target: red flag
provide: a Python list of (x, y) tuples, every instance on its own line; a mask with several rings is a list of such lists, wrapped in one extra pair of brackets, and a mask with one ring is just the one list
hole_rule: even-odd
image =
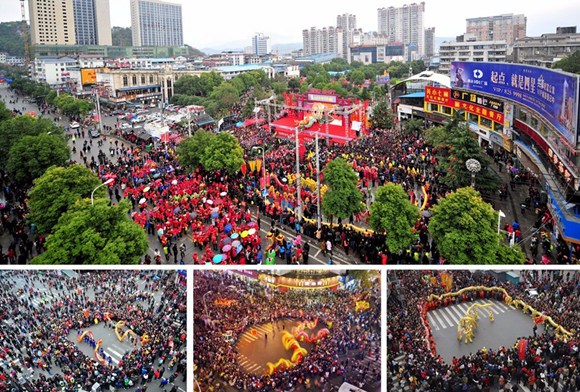
[(534, 323), (537, 324), (541, 324), (545, 321), (545, 317), (542, 315), (539, 316), (535, 318), (534, 319)]
[(518, 355), (521, 361), (522, 359), (522, 362), (525, 358), (527, 347), (528, 342), (527, 341), (526, 339), (521, 339), (518, 343), (517, 347), (518, 351)]
[(241, 167), (242, 174), (245, 176), (247, 172), (247, 166), (245, 162)]

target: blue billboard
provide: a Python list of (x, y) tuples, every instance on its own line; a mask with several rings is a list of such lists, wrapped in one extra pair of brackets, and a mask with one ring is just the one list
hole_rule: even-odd
[(454, 61), (451, 65), (451, 87), (480, 91), (518, 102), (536, 111), (552, 124), (556, 129), (574, 148), (577, 142), (578, 120), (578, 101), (579, 81), (578, 77), (543, 68), (516, 64), (480, 62), (466, 62)]

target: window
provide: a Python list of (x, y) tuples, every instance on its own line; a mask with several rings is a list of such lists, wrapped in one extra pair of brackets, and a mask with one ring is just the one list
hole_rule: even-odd
[(438, 111), (438, 105), (433, 103), (430, 103), (429, 106), (429, 110), (432, 111)]
[(478, 117), (480, 116), (476, 115), (478, 114), (468, 113), (468, 120), (471, 122), (478, 123)]
[(486, 118), (482, 117), (480, 117), (480, 125), (487, 128), (491, 129), (492, 127), (492, 121)]
[(500, 123), (494, 122), (494, 130), (498, 132), (503, 133), (503, 125)]
[(153, 75), (150, 75), (149, 78), (149, 83), (151, 83), (152, 85), (153, 81)]
[(449, 107), (445, 106), (441, 106), (441, 112), (448, 115), (451, 115), (452, 109)]
[(534, 128), (538, 128), (539, 122), (537, 118), (535, 117), (531, 117), (531, 126)]
[(133, 86), (137, 85), (137, 77), (138, 76), (134, 75), (132, 77), (132, 85), (135, 85)]
[(144, 85), (145, 85), (146, 81), (146, 79), (144, 75), (142, 75), (141, 78), (141, 84)]
[(128, 84), (128, 78), (125, 74), (123, 77), (123, 86), (127, 86)]

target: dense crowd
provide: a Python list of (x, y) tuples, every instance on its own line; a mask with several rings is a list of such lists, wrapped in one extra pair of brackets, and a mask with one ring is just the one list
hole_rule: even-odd
[[(260, 391), (301, 391), (306, 389), (328, 391), (330, 387), (330, 379), (336, 378), (363, 387), (366, 382), (380, 380), (380, 372), (370, 372), (361, 362), (366, 353), (371, 352), (379, 359), (380, 341), (380, 286), (376, 282), (371, 290), (305, 291), (295, 291), (268, 293), (267, 285), (239, 277), (235, 273), (195, 272), (194, 307), (199, 310), (194, 313), (194, 359), (196, 380), (204, 390), (221, 391), (224, 385), (229, 385), (239, 390), (255, 392)], [(232, 331), (234, 339), (253, 326), (280, 320), (312, 321), (318, 318), (331, 323), (330, 334), (315, 345), (302, 362), (287, 370), (279, 370), (271, 375), (259, 376), (245, 372), (237, 362), (238, 356), (237, 346), (224, 337), (225, 331)], [(370, 309), (355, 312), (355, 299), (368, 298)], [(234, 299), (238, 301), (227, 307), (212, 306), (217, 299)]]
[[(0, 300), (0, 391), (26, 390), (44, 392), (90, 390), (95, 383), (100, 384), (103, 391), (113, 388), (144, 392), (150, 382), (172, 382), (177, 378), (185, 380), (186, 375), (185, 288), (175, 281), (175, 273), (164, 273), (157, 277), (152, 271), (87, 271), (74, 278), (52, 271), (6, 271), (2, 273)], [(84, 354), (79, 346), (86, 345), (87, 341), (76, 343), (79, 333), (94, 325), (95, 319), (112, 329), (117, 321), (125, 321), (125, 325), (140, 336), (147, 334), (150, 341), (132, 340), (133, 349), (125, 353), (118, 365), (106, 360), (102, 363)], [(18, 288), (17, 281), (23, 279), (25, 288)], [(156, 301), (153, 295), (161, 293), (161, 301)], [(43, 299), (50, 292), (52, 299)], [(32, 303), (34, 299), (40, 299), (37, 304)]]
[[(469, 355), (454, 358), (452, 363), (446, 363), (436, 353), (432, 353), (427, 345), (426, 330), (421, 320), (420, 309), (426, 301), (429, 294), (444, 294), (442, 287), (429, 284), (423, 279), (424, 271), (400, 271), (395, 272), (397, 284), (389, 286), (392, 290), (387, 302), (387, 338), (388, 372), (387, 389), (396, 390), (395, 384), (403, 380), (411, 391), (473, 391), (482, 390), (519, 391), (519, 383), (534, 391), (547, 391), (549, 385), (555, 391), (574, 391), (580, 389), (580, 372), (577, 366), (579, 358), (577, 331), (580, 327), (580, 300), (579, 296), (580, 274), (572, 271), (521, 271), (521, 283), (516, 285), (506, 282), (499, 282), (490, 272), (452, 271), (453, 285), (450, 291), (456, 291), (464, 287), (483, 285), (504, 288), (514, 300), (521, 299), (537, 310), (552, 317), (554, 321), (573, 333), (572, 339), (560, 339), (555, 336), (554, 330), (531, 334), (523, 333), (521, 337), (529, 340), (524, 359), (520, 359), (516, 343), (511, 347), (502, 347), (496, 350), (481, 348)], [(534, 287), (539, 293), (537, 297), (531, 298), (525, 295), (525, 287)], [(464, 300), (458, 297), (450, 301), (449, 305)], [(496, 294), (488, 292), (486, 298), (495, 298)], [(435, 308), (444, 306), (443, 302), (437, 301)]]

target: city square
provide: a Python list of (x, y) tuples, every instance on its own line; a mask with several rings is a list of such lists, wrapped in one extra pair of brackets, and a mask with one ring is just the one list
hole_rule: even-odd
[(455, 391), (468, 390), (505, 391), (528, 391), (532, 390), (565, 391), (576, 390), (578, 375), (575, 365), (578, 355), (578, 281), (580, 275), (574, 270), (486, 271), (388, 271), (387, 338), (387, 389), (395, 391)]
[(231, 270), (222, 272), (194, 271), (194, 377), (196, 390), (250, 391), (299, 390), (332, 391), (346, 385), (366, 391), (381, 391), (380, 322), (380, 275), (375, 271), (358, 271), (292, 270), (275, 272), (250, 270), (242, 271)]
[(70, 270), (52, 271), (5, 271), (0, 271), (1, 280), (0, 329), (1, 340), (0, 363), (2, 375), (0, 389), (8, 391), (105, 391), (109, 390), (186, 392), (186, 309), (185, 276), (176, 272), (128, 271), (76, 271)]

